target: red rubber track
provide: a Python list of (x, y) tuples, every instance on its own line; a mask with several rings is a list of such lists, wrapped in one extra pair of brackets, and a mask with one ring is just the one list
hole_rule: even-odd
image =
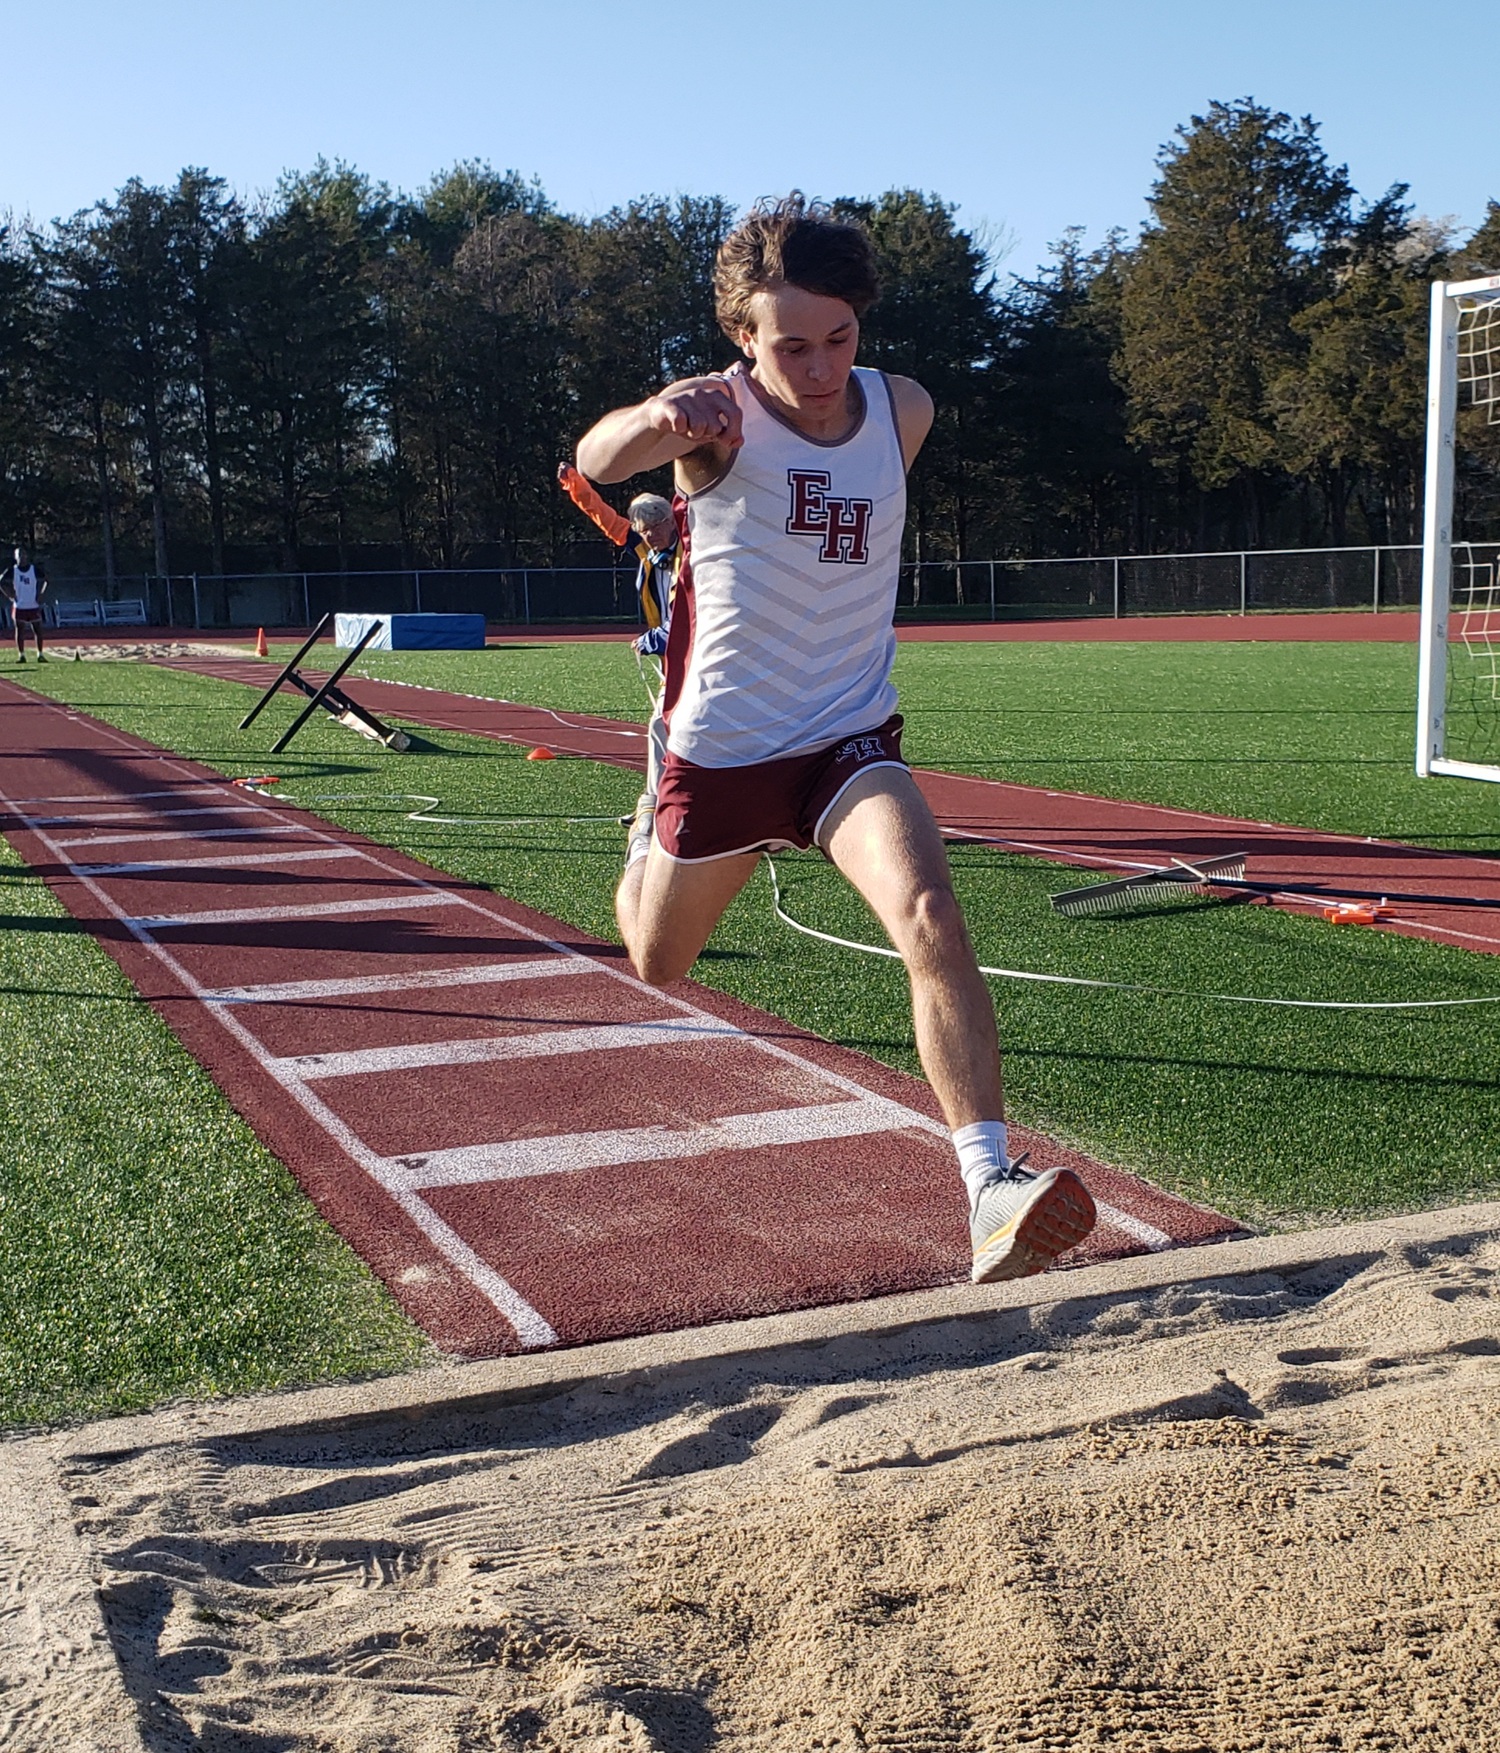
[[(1415, 611), (1395, 610), (1378, 613), (1354, 610), (1338, 612), (1282, 612), (1239, 614), (1072, 617), (1058, 620), (897, 622), (896, 632), (899, 643), (952, 642), (1353, 642), (1416, 643), (1420, 618)], [(175, 627), (112, 629), (47, 634), (65, 650), (73, 644), (211, 641), (216, 645), (254, 645), (254, 635), (244, 628), (191, 630)], [(491, 622), (486, 629), (491, 644), (618, 642), (628, 632), (619, 623), (601, 627), (598, 623), (515, 625)], [(300, 644), (310, 630), (301, 626), (264, 629), (275, 641)]]
[[(1500, 859), (1132, 802), (919, 769), (917, 780), (946, 834), (1121, 876), (1145, 869), (1246, 851), (1250, 881), (1472, 898), (1500, 904)], [(345, 680), (351, 694), (379, 714), (527, 746), (542, 744), (559, 754), (580, 756), (644, 770), (645, 730), (616, 721), (386, 681)], [(1500, 909), (1434, 904), (1400, 904), (1375, 928), (1477, 951), (1500, 953)], [(257, 659), (160, 659), (168, 666), (264, 688), (272, 677)], [(1284, 896), (1275, 903), (1294, 911), (1319, 914), (1324, 903)]]
[[(272, 800), (77, 712), (0, 681), (0, 823), (22, 857), (91, 931), (272, 1150), (439, 1346), (471, 1356), (650, 1332), (950, 1283), (967, 1277), (969, 1249), (963, 1200), (946, 1133), (926, 1084), (690, 982), (655, 992), (632, 977), (619, 948)], [(1066, 1164), (1082, 1175), (1100, 1206), (1100, 1226), (1064, 1263), (1081, 1264), (1234, 1234), (1234, 1223), (1017, 1127), (1013, 1135), (1037, 1165)]]
[(1045, 642), (1212, 643), (1235, 642), (1357, 642), (1416, 643), (1419, 631), (1417, 613), (1394, 611), (1382, 613), (1344, 612), (1235, 615), (1194, 615), (1109, 618), (1097, 617), (1047, 621), (959, 622), (896, 625), (899, 643), (954, 642)]

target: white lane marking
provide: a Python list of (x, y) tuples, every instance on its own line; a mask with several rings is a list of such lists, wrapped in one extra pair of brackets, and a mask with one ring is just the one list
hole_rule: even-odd
[(267, 865), (280, 865), (368, 857), (362, 849), (352, 846), (337, 847), (314, 847), (302, 850), (280, 850), (262, 853), (232, 854), (196, 859), (161, 859), (111, 864), (80, 862), (75, 867), (96, 876), (125, 875), (156, 871), (210, 872), (219, 870)]
[[(554, 1344), (559, 1337), (541, 1315), (487, 1265), (408, 1186), (391, 1183), (391, 1160), (378, 1156), (300, 1079), (278, 1079), (294, 1101), (361, 1167), (384, 1187), (451, 1265), (493, 1303), (514, 1328), (524, 1349)], [(722, 1020), (686, 1000), (651, 989), (626, 969), (585, 954), (510, 915), (493, 895), (488, 906), (471, 894), (454, 896), (465, 908), (561, 957), (557, 971), (602, 974), (680, 1013), (711, 1023)], [(857, 1099), (894, 1107), (906, 1117), (899, 1124), (946, 1140), (947, 1130), (940, 1121), (873, 1096), (864, 1086), (766, 1038), (750, 1035), (760, 1051), (819, 1077)], [(165, 947), (140, 928), (129, 925), (124, 913), (92, 878), (79, 871), (79, 880), (115, 918), (125, 922), (143, 948), (200, 1002), (215, 996)], [(215, 1003), (212, 1013), (254, 1062), (266, 1067), (273, 1056), (239, 1020), (228, 1004)], [(191, 766), (96, 722), (91, 731), (132, 754), (143, 755), (193, 780)], [(370, 861), (399, 881), (430, 889), (436, 887), (389, 863), (372, 851)], [(295, 827), (331, 844), (338, 844), (333, 834), (302, 819)], [(185, 795), (193, 790), (213, 794), (214, 786), (180, 787), (168, 792), (132, 795)], [(335, 985), (343, 983), (298, 982), (280, 988)], [(40, 830), (37, 837), (56, 851), (59, 843)], [(91, 802), (93, 798), (57, 798), (32, 801)], [(0, 800), (13, 807), (18, 803), (0, 790)], [(267, 809), (274, 818), (284, 812)]]
[(404, 895), (350, 899), (335, 902), (290, 904), (278, 906), (215, 909), (172, 915), (120, 916), (127, 925), (152, 932), (201, 925), (326, 918), (346, 914), (402, 911), (424, 911), (433, 907), (460, 905), (461, 897), (438, 892), (427, 894), (418, 891)]
[[(11, 807), (42, 805), (86, 804), (104, 802), (115, 804), (125, 801), (160, 798), (177, 798), (192, 795), (211, 795), (219, 793), (227, 782), (220, 785), (190, 785), (161, 790), (61, 795), (27, 798), (6, 798)], [(136, 748), (137, 753), (145, 752)]]
[(767, 1146), (787, 1146), (925, 1126), (925, 1118), (899, 1103), (868, 1094), (863, 1099), (729, 1116), (680, 1128), (666, 1126), (579, 1132), (389, 1157), (380, 1165), (384, 1184), (394, 1190), (417, 1191), (652, 1161), (672, 1160)]
[(547, 1032), (412, 1043), (371, 1049), (283, 1057), (273, 1063), (281, 1074), (315, 1079), (373, 1075), (447, 1065), (472, 1064), (611, 1051), (732, 1038), (749, 1041), (743, 1031), (725, 1022), (711, 1027), (692, 1019), (670, 1017), (641, 1023), (592, 1025)]
[(313, 833), (306, 823), (269, 824), (216, 829), (146, 830), (109, 834), (74, 836), (53, 840), (51, 844), (60, 849), (74, 847), (96, 847), (142, 841), (162, 842), (167, 841), (213, 841), (230, 838), (252, 838), (264, 835), (300, 833), (306, 835)]
[(1167, 1233), (1139, 1218), (1103, 1201), (1095, 1199), (1096, 1211), (1100, 1219), (1145, 1245), (1151, 1252), (1160, 1251), (1174, 1245), (1173, 1238)]
[(600, 964), (579, 957), (578, 963), (555, 959), (487, 964), (431, 971), (421, 970), (398, 974), (284, 982), (206, 990), (202, 996), (206, 1002), (224, 1004), (298, 1003), (326, 998), (540, 979), (559, 976), (574, 977), (604, 972)]
[(221, 805), (190, 808), (161, 810), (152, 812), (139, 811), (99, 812), (84, 815), (78, 814), (34, 818), (38, 826), (73, 826), (100, 823), (152, 822), (169, 819), (219, 815), (232, 813), (247, 814), (265, 814), (264, 806), (252, 804), (226, 803)]
[[(386, 1188), (401, 1210), (445, 1260), (491, 1304), (511, 1326), (524, 1350), (557, 1344), (559, 1336), (542, 1315), (493, 1269), (416, 1194), (400, 1188)], [(278, 1080), (293, 1100), (377, 1184), (385, 1185), (384, 1160), (370, 1149), (348, 1125), (299, 1080)], [(126, 926), (144, 949), (192, 996), (202, 1001), (207, 991), (184, 964), (131, 920), (94, 878), (72, 866), (79, 881), (114, 918)], [(214, 1005), (209, 1012), (254, 1062), (264, 1067), (272, 1056), (227, 1006)], [(61, 856), (56, 839), (34, 825), (0, 787), (0, 801), (15, 811), (55, 855)], [(121, 746), (138, 752), (137, 745), (106, 726), (90, 727)], [(433, 886), (372, 858), (396, 878), (425, 889)], [(533, 930), (508, 919), (506, 925), (532, 939), (551, 943)], [(493, 920), (496, 916), (463, 895), (458, 900)], [(583, 956), (561, 944), (552, 944), (558, 954), (584, 961)], [(331, 833), (320, 836), (336, 844)], [(66, 718), (50, 701), (48, 707)], [(183, 771), (184, 763), (171, 762)]]

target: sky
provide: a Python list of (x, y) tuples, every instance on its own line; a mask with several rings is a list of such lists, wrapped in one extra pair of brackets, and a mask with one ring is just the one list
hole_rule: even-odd
[(1245, 97), (1320, 122), (1324, 147), (1368, 200), (1404, 180), (1419, 212), (1474, 228), (1500, 190), (1500, 154), (1484, 80), (1500, 60), (1500, 8), (1424, 8), (1405, 0), (942, 0), (741, 0), (731, 7), (637, 6), (595, 0), (0, 0), (10, 100), (0, 136), (0, 210), (43, 222), (90, 205), (132, 177), (165, 184), (186, 164), (203, 165), (248, 197), (324, 156), (409, 192), (461, 159), (535, 176), (559, 208), (588, 216), (643, 194), (721, 194), (738, 205), (794, 187), (828, 198), (911, 186), (943, 197), (995, 250), (1004, 270), (1030, 275), (1070, 224), (1096, 242), (1110, 226), (1140, 227), (1160, 146), (1213, 100)]

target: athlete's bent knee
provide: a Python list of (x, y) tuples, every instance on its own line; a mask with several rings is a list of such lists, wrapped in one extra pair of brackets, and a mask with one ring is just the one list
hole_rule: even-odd
[(905, 912), (903, 952), (908, 960), (939, 961), (968, 950), (967, 932), (962, 913), (952, 889), (945, 884), (928, 884), (913, 892)]
[(632, 953), (631, 961), (638, 978), (644, 983), (655, 988), (663, 987), (686, 976), (696, 957), (683, 958), (680, 952), (675, 953), (653, 946), (648, 946)]

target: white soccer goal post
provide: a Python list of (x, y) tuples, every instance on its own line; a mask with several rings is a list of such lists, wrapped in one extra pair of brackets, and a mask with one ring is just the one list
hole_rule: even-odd
[(1420, 774), (1500, 781), (1500, 545), (1453, 541), (1456, 437), (1460, 399), (1482, 412), (1490, 424), (1500, 425), (1500, 275), (1462, 282), (1434, 282), (1431, 291), (1431, 333), (1428, 388), (1416, 771)]

